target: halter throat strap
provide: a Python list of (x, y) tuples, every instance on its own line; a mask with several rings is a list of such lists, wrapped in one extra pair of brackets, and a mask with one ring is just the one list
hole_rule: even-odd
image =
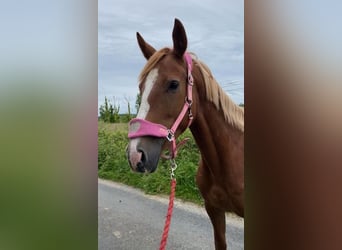
[(128, 138), (130, 139), (139, 137), (144, 136), (152, 136), (156, 137), (165, 138), (171, 142), (171, 153), (170, 158), (175, 158), (177, 154), (177, 148), (175, 134), (180, 124), (187, 112), (188, 112), (189, 121), (187, 127), (191, 125), (193, 118), (191, 110), (192, 102), (193, 101), (192, 96), (193, 79), (192, 72), (192, 59), (190, 54), (186, 52), (184, 56), (187, 66), (187, 94), (184, 105), (180, 113), (174, 123), (170, 129), (167, 128), (163, 125), (151, 122), (144, 119), (137, 118), (133, 119), (129, 122), (129, 129)]

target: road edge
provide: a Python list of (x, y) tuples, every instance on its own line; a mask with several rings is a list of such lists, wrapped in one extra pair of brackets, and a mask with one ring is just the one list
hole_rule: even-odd
[[(126, 185), (122, 183), (116, 182), (110, 180), (98, 178), (98, 184), (101, 184), (121, 189), (128, 192), (141, 195), (149, 199), (165, 204), (169, 203), (168, 197), (161, 195), (150, 195), (143, 192), (142, 190)], [(209, 218), (205, 210), (202, 206), (175, 198), (174, 203), (174, 207), (191, 212), (204, 217)], [(241, 228), (244, 228), (244, 219), (234, 214), (230, 213), (226, 213), (226, 224), (229, 225)]]

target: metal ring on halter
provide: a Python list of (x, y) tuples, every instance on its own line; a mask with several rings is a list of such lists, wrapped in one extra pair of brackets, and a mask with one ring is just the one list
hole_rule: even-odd
[(188, 105), (190, 108), (192, 105), (193, 101), (188, 98), (188, 96), (186, 96), (185, 99), (185, 101)]
[(168, 135), (166, 137), (170, 143), (172, 141), (174, 137), (174, 133), (169, 129), (168, 131)]

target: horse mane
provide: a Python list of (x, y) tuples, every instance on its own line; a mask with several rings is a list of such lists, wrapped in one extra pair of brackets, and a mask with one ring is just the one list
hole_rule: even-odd
[[(218, 110), (222, 110), (226, 121), (227, 122), (240, 131), (244, 132), (244, 108), (240, 107), (234, 103), (231, 99), (218, 84), (207, 65), (202, 62), (198, 60), (195, 54), (191, 53), (194, 62), (199, 68), (203, 78), (205, 87), (206, 95), (207, 100), (213, 103)], [(151, 70), (155, 67), (158, 62), (172, 50), (169, 48), (163, 48), (152, 55), (147, 62), (139, 76), (139, 80), (140, 84), (141, 84)]]
[(220, 86), (215, 79), (207, 65), (202, 62), (193, 56), (193, 59), (200, 70), (203, 78), (205, 87), (207, 100), (213, 103), (218, 110), (222, 110), (226, 121), (234, 127), (240, 131), (244, 132), (244, 108), (241, 107), (235, 104), (231, 99)]

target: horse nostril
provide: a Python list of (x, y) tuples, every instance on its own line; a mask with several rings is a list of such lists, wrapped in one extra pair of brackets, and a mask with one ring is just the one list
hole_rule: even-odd
[(139, 172), (143, 172), (141, 173), (145, 172), (145, 170), (144, 165), (141, 161), (137, 163), (137, 165), (136, 170)]
[(138, 152), (141, 153), (141, 163), (144, 164), (145, 164), (147, 160), (146, 155), (144, 151), (142, 149), (138, 148)]
[(137, 149), (137, 150), (141, 155), (140, 161), (138, 162), (136, 166), (136, 170), (139, 172), (144, 172), (146, 171), (145, 166), (146, 162), (147, 158), (146, 160), (146, 155), (142, 149), (140, 148)]

